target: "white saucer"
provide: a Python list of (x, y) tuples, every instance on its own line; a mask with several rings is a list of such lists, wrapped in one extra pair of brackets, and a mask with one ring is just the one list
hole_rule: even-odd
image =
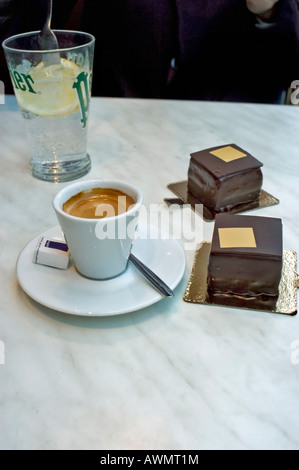
[[(113, 279), (101, 281), (87, 279), (78, 273), (73, 264), (66, 271), (33, 263), (33, 256), (36, 245), (41, 235), (52, 239), (63, 240), (63, 235), (60, 227), (56, 226), (39, 235), (29, 242), (20, 254), (17, 263), (17, 278), (22, 289), (33, 299), (39, 303), (54, 310), (74, 315), (93, 316), (103, 316), (118, 315), (138, 310), (151, 305), (159, 301), (163, 298), (144, 278), (130, 262), (124, 274)], [(179, 242), (166, 233), (154, 227), (142, 224), (139, 228), (139, 234), (134, 243), (132, 253), (150, 268), (174, 290), (181, 280), (185, 270), (185, 254)]]

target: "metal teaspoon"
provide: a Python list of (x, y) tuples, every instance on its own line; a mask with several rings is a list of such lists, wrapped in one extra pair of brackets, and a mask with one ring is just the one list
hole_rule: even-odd
[[(37, 38), (38, 44), (41, 50), (49, 50), (58, 49), (59, 47), (57, 39), (54, 33), (51, 29), (52, 9), (52, 0), (47, 0), (47, 5), (46, 20)], [(43, 54), (43, 60), (45, 67), (53, 64), (60, 64), (60, 55), (57, 51), (52, 53), (47, 53)]]
[(129, 259), (134, 265), (146, 278), (156, 290), (158, 290), (163, 296), (170, 297), (174, 296), (174, 292), (152, 271), (137, 258), (131, 253), (130, 252)]

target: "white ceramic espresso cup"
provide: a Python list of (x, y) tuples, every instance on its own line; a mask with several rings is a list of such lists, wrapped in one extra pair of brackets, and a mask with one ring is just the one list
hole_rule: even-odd
[[(64, 234), (74, 263), (78, 271), (83, 275), (90, 278), (102, 280), (114, 277), (125, 271), (138, 223), (139, 210), (142, 203), (143, 197), (141, 191), (133, 185), (118, 180), (110, 179), (95, 179), (76, 182), (65, 187), (58, 192), (53, 200), (53, 206), (57, 216), (59, 223)], [(111, 188), (119, 190), (132, 197), (135, 203), (128, 211), (119, 215), (97, 219), (80, 218), (64, 212), (62, 208), (64, 203), (74, 196), (82, 191), (88, 190), (95, 188)]]

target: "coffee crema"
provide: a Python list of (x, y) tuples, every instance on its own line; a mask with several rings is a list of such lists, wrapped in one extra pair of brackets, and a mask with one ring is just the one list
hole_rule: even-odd
[(83, 191), (73, 196), (67, 201), (62, 206), (63, 211), (70, 215), (81, 218), (98, 219), (109, 217), (113, 217), (121, 214), (127, 212), (129, 208), (135, 204), (135, 202), (132, 197), (119, 190), (111, 188), (91, 188), (93, 189)]

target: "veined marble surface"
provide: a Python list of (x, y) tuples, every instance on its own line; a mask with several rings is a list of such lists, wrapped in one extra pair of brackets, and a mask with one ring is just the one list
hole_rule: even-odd
[[(42, 183), (29, 174), (29, 153), (24, 126), (13, 97), (6, 97), (6, 105), (0, 105), (1, 172), (0, 277), (1, 292), (0, 315), (0, 343), (5, 355), (0, 366), (0, 449), (164, 449), (175, 450), (194, 449), (299, 449), (299, 318), (262, 312), (190, 304), (182, 301), (192, 267), (194, 251), (186, 251), (186, 271), (173, 299), (166, 299), (143, 310), (115, 317), (94, 318), (80, 317), (59, 313), (38, 304), (29, 298), (18, 285), (15, 268), (17, 259), (25, 244), (37, 235), (57, 223), (51, 204), (54, 195), (63, 184)], [(299, 252), (298, 200), (299, 196), (299, 107), (243, 104), (107, 99), (92, 99), (90, 115), (88, 148), (92, 159), (92, 171), (84, 178), (109, 177), (124, 179), (138, 185), (143, 191), (145, 204), (163, 204), (163, 197), (172, 196), (166, 184), (186, 179), (190, 153), (211, 146), (234, 143), (246, 149), (264, 163), (264, 189), (280, 199), (280, 205), (253, 212), (259, 215), (281, 217), (284, 225), (284, 248)], [(204, 223), (202, 239), (210, 241), (214, 223)]]

